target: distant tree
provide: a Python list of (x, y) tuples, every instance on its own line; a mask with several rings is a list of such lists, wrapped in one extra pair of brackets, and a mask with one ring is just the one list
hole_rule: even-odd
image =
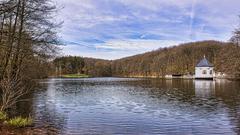
[[(112, 69), (114, 69), (114, 64), (111, 63), (113, 62), (106, 60), (98, 59), (88, 58), (84, 58), (84, 70), (83, 68), (84, 73), (94, 77), (107, 77), (112, 76)], [(117, 67), (119, 67), (118, 65)]]
[(240, 28), (239, 28), (234, 31), (234, 35), (231, 37), (230, 41), (235, 44), (239, 46), (240, 46)]
[(72, 56), (63, 56), (65, 57), (60, 57), (56, 58), (53, 62), (56, 68), (60, 70), (61, 69), (62, 74), (74, 74), (81, 73), (83, 72), (84, 64), (84, 59), (82, 57)]
[[(235, 29), (233, 33), (233, 35), (230, 40), (231, 42), (239, 46), (240, 46), (240, 27), (236, 29)], [(239, 17), (240, 19), (240, 16)]]
[(235, 77), (240, 77), (240, 47), (233, 44), (229, 44), (220, 50), (217, 56), (217, 60), (216, 66), (215, 64), (217, 70), (221, 72), (228, 73), (226, 74), (237, 76)]

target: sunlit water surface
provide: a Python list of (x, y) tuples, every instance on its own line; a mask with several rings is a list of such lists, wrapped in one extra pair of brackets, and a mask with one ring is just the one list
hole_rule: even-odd
[(101, 134), (105, 135), (118, 134), (144, 135), (154, 134), (187, 135), (225, 134), (229, 135), (240, 134), (240, 82), (236, 82), (224, 80), (215, 81), (191, 80), (180, 80), (142, 79), (118, 78), (90, 78), (86, 79), (51, 79), (40, 81), (40, 87), (33, 93), (31, 102), (25, 104), (24, 112), (31, 112), (34, 118), (35, 125), (40, 126), (44, 126), (47, 128), (56, 128), (59, 134), (65, 134), (69, 135), (74, 134)]

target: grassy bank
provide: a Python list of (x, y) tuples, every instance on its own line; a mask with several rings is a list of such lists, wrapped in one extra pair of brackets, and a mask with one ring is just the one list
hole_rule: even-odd
[(0, 110), (0, 135), (45, 135), (49, 134), (53, 135), (58, 134), (58, 130), (55, 128), (48, 126), (41, 127), (37, 126), (34, 126), (33, 121), (34, 120), (30, 117), (24, 117), (18, 116), (13, 118), (9, 118), (7, 114), (5, 112), (1, 112)]
[(66, 75), (62, 75), (59, 77), (66, 78), (87, 78), (91, 76), (84, 74), (64, 74)]

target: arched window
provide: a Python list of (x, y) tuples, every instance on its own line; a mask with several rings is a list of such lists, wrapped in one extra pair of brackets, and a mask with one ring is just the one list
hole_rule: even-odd
[(208, 71), (204, 70), (203, 69), (202, 74), (207, 74), (207, 72)]
[(213, 73), (213, 71), (211, 69), (209, 73), (210, 73), (211, 76)]

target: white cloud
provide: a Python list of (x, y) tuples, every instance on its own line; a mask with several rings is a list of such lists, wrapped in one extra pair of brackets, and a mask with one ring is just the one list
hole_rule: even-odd
[(98, 45), (97, 48), (106, 49), (118, 50), (133, 51), (141, 51), (141, 52), (154, 50), (163, 47), (167, 47), (175, 45), (179, 45), (177, 44), (184, 42), (182, 41), (178, 41), (160, 40), (138, 40), (132, 40), (126, 39), (124, 40), (111, 40), (106, 42), (106, 43)]
[[(112, 1), (108, 0), (55, 0), (57, 4), (65, 7), (59, 12), (58, 20), (65, 20), (60, 35), (65, 40), (81, 43), (87, 40), (97, 39), (106, 42), (104, 43), (85, 43), (89, 46), (80, 45), (68, 45), (62, 48), (65, 54), (73, 54), (101, 58), (113, 59), (153, 50), (162, 47), (173, 45), (184, 42), (200, 40), (220, 40), (225, 41), (229, 39), (231, 35), (231, 33), (238, 24), (238, 16), (240, 13), (240, 0), (234, 0), (169, 0), (116, 0)], [(153, 35), (153, 38), (147, 39), (149, 35)]]
[[(159, 40), (129, 40), (125, 39), (127, 40), (112, 40), (105, 42), (107, 43), (92, 45), (93, 46), (84, 45), (84, 42), (83, 45), (68, 44), (65, 46), (60, 47), (62, 48), (63, 55), (74, 55), (79, 56), (90, 57), (106, 59), (112, 60), (113, 59), (117, 59), (146, 52), (165, 47), (169, 47), (175, 45), (177, 45), (184, 42), (182, 41), (177, 41)], [(88, 49), (91, 48), (90, 50)]]
[(120, 2), (126, 5), (127, 6), (129, 6), (137, 8), (143, 8), (148, 10), (157, 11), (158, 11), (165, 7), (170, 6), (177, 6), (179, 8), (185, 8), (189, 6), (191, 6), (192, 2), (192, 0), (137, 0), (139, 1), (133, 0), (117, 0)]
[(79, 56), (85, 57), (98, 58), (111, 60), (116, 59), (133, 55), (139, 53), (136, 51), (121, 51), (119, 50), (107, 51), (100, 49), (96, 49), (95, 51), (91, 50), (86, 50), (86, 48), (82, 46), (76, 45), (69, 45), (71, 44), (64, 46), (60, 47), (62, 48), (62, 55), (66, 55)]

